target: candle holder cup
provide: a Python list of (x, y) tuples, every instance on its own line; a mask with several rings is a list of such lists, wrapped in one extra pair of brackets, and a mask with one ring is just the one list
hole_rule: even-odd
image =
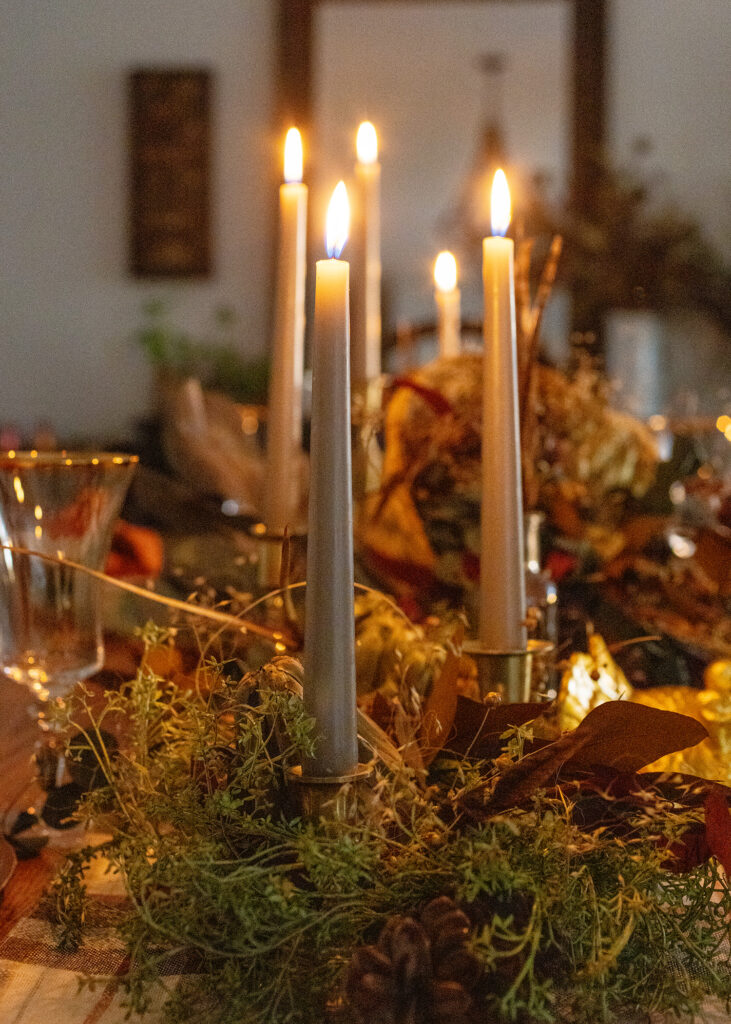
[(479, 691), (482, 698), (497, 693), (506, 703), (527, 702), (543, 688), (543, 676), (550, 670), (554, 644), (549, 641), (530, 639), (525, 650), (499, 651), (487, 649), (477, 640), (464, 642), (463, 652), (473, 659), (477, 665)]
[(358, 819), (360, 806), (365, 795), (371, 790), (374, 773), (372, 764), (358, 764), (352, 772), (337, 776), (311, 776), (306, 774), (300, 765), (293, 767), (287, 774), (291, 794), (297, 814), (307, 821), (342, 822), (352, 822)]

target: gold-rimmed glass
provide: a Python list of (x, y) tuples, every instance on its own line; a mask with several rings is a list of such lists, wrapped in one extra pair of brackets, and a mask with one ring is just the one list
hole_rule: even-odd
[(118, 453), (11, 451), (0, 453), (0, 595), (0, 668), (6, 677), (29, 688), (39, 700), (62, 696), (79, 680), (86, 678), (101, 668), (104, 655), (98, 581), (64, 563), (76, 563), (93, 570), (102, 570), (109, 551), (113, 530), (138, 459), (132, 455)]

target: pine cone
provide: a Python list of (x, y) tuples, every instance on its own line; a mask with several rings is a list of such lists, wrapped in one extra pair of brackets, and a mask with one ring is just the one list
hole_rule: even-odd
[(471, 928), (469, 919), (448, 897), (440, 897), (427, 904), (418, 921), (412, 917), (393, 916), (381, 932), (377, 945), (360, 948), (353, 954), (346, 978), (346, 995), (358, 1021), (364, 1024), (470, 1024), (477, 1020), (476, 991), (482, 977), (482, 964), (466, 947)]

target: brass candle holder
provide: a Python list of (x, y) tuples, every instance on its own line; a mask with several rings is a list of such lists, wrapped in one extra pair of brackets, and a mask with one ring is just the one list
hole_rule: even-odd
[(372, 765), (360, 763), (352, 772), (337, 776), (312, 776), (304, 773), (301, 766), (295, 766), (287, 773), (291, 793), (297, 814), (306, 821), (347, 822), (355, 822), (358, 816), (358, 806), (364, 795), (371, 788), (374, 772)]
[(514, 703), (529, 702), (532, 696), (533, 683), (538, 660), (542, 659), (547, 662), (555, 646), (549, 641), (530, 639), (525, 650), (498, 651), (487, 649), (477, 640), (466, 641), (463, 646), (464, 653), (473, 659), (477, 665), (479, 690), (481, 697), (496, 693), (500, 695), (505, 702)]

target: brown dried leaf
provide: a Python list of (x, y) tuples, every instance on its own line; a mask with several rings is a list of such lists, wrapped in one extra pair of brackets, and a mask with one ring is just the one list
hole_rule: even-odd
[(580, 734), (578, 729), (526, 756), (509, 768), (502, 774), (488, 803), (491, 812), (519, 805), (527, 801), (538, 790), (544, 787), (556, 778), (561, 768), (571, 756), (578, 752), (584, 743), (588, 742), (588, 737)]
[(702, 724), (688, 716), (626, 701), (609, 701), (592, 710), (575, 731), (586, 736), (587, 740), (571, 758), (569, 769), (574, 770), (599, 766), (613, 768), (621, 772), (636, 772), (664, 755), (696, 745), (709, 735)]
[(461, 625), (455, 632), (452, 645), (448, 647), (447, 654), (441, 673), (435, 681), (424, 703), (421, 722), (417, 735), (424, 765), (427, 768), (444, 746), (452, 732), (458, 702), (457, 683), (460, 666), (460, 653), (464, 631)]
[(399, 699), (394, 699), (392, 703), (393, 711), (393, 729), (404, 763), (413, 768), (418, 772), (426, 768), (413, 716), (407, 715)]
[(727, 875), (731, 875), (731, 813), (728, 807), (726, 796), (722, 788), (713, 786), (709, 791), (704, 801), (706, 836), (710, 850), (720, 863)]
[(380, 760), (392, 771), (399, 771), (403, 766), (403, 758), (387, 734), (362, 710), (357, 708), (357, 719), (358, 735)]
[[(731, 792), (727, 787), (716, 785), (709, 786), (704, 780), (698, 780), (701, 784), (705, 783), (703, 795), (703, 803), (705, 814), (705, 822), (695, 824), (675, 842), (668, 844), (669, 857), (664, 866), (670, 871), (681, 873), (688, 872), (708, 860), (711, 855), (717, 858), (727, 874), (731, 874), (731, 813), (728, 805)], [(698, 787), (690, 787), (696, 790), (694, 796), (698, 796)]]
[(550, 709), (552, 705), (544, 703), (518, 703), (486, 705), (460, 695), (457, 700), (457, 704), (452, 733), (445, 745), (451, 752), (472, 757), (476, 759), (487, 759), (499, 756), (501, 749), (500, 737), (511, 727), (517, 727), (535, 719)]
[(711, 850), (708, 842), (705, 825), (699, 822), (687, 830), (679, 839), (666, 845), (668, 856), (662, 866), (669, 872), (680, 874), (690, 872), (707, 861), (711, 855)]
[(593, 709), (578, 727), (554, 742), (528, 755), (505, 772), (498, 781), (489, 804), (493, 811), (526, 802), (534, 792), (560, 777), (566, 778), (591, 769), (609, 768), (619, 772), (634, 773), (663, 755), (695, 745), (707, 736), (705, 728), (698, 722), (686, 716), (624, 701), (610, 701)]
[(727, 803), (731, 806), (731, 788), (718, 783), (709, 784), (708, 779), (681, 772), (642, 772), (637, 778), (646, 788), (650, 786), (664, 797), (680, 803), (685, 807), (699, 807), (703, 804), (711, 784), (717, 792), (724, 794)]
[(695, 561), (707, 574), (716, 585), (721, 597), (731, 597), (731, 530), (723, 527), (703, 527), (699, 528), (696, 539)]

